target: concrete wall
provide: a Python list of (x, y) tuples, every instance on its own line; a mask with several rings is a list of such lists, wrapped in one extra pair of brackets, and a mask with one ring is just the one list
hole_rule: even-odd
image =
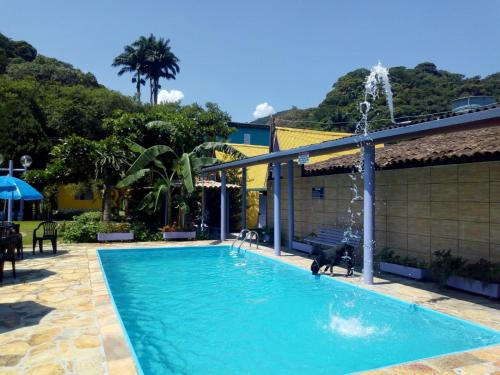
[[(414, 257), (428, 262), (433, 251), (450, 248), (455, 254), (474, 261), (484, 258), (496, 262), (500, 262), (500, 161), (376, 171), (376, 234), (377, 250), (387, 246), (401, 255)], [(350, 217), (348, 213), (349, 204), (354, 194), (352, 190), (353, 182), (348, 174), (340, 174), (310, 177), (300, 177), (300, 168), (295, 169), (295, 235), (301, 237), (317, 231), (321, 226), (347, 227)], [(281, 216), (284, 241), (287, 237), (287, 189), (286, 168), (284, 166), (282, 184), (282, 209)], [(355, 220), (355, 227), (362, 229), (362, 180), (358, 177), (356, 182), (361, 198), (352, 205)], [(311, 187), (324, 187), (325, 195), (324, 200), (312, 199)], [(272, 224), (272, 180), (269, 184), (268, 222)]]

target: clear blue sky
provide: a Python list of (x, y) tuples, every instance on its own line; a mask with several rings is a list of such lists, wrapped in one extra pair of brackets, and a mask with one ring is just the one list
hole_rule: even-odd
[(423, 61), (432, 61), (440, 68), (468, 75), (486, 75), (500, 71), (500, 0), (421, 0), (415, 1), (393, 0), (366, 1), (352, 0), (281, 0), (224, 1), (110, 0), (2, 1), (0, 16), (0, 31), (13, 39), (23, 39), (34, 45), (40, 53), (68, 62), (85, 71), (93, 72), (101, 84), (129, 95), (133, 94), (134, 88), (129, 76), (118, 77), (111, 65), (113, 58), (121, 52), (124, 45), (133, 42), (137, 37), (151, 33), (171, 39), (172, 48), (181, 61), (181, 72), (175, 81), (163, 81), (163, 88), (181, 90), (185, 95), (183, 103), (214, 101), (231, 114), (234, 121), (249, 121), (257, 103), (268, 102), (277, 110), (287, 109), (293, 105), (303, 108), (318, 105), (338, 77), (355, 68), (372, 66), (380, 59), (385, 66), (405, 65), (411, 67)]

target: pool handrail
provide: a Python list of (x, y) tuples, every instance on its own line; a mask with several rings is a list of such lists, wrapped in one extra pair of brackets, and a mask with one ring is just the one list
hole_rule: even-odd
[(235, 246), (238, 241), (244, 241), (249, 231), (249, 230), (245, 228), (240, 231), (240, 232), (234, 240), (231, 245), (230, 249), (232, 250)]
[(245, 228), (240, 231), (240, 232), (236, 239), (235, 239), (231, 245), (231, 250), (235, 247), (236, 247), (237, 242), (240, 241), (239, 245), (237, 246), (238, 252), (242, 249), (241, 248), (245, 242), (248, 242), (250, 248), (252, 245), (252, 240), (256, 241), (255, 242), (256, 248), (257, 250), (259, 246), (259, 236), (257, 232), (253, 230), (249, 230)]

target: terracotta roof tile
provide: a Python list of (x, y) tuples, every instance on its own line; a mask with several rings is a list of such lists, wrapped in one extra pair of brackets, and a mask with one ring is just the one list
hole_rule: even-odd
[[(384, 148), (377, 149), (376, 156), (376, 167), (383, 168), (393, 167), (398, 165), (433, 162), (440, 162), (452, 159), (467, 157), (475, 157), (496, 155), (500, 155), (500, 126), (493, 126), (489, 127), (453, 133), (440, 134), (401, 142), (394, 144), (386, 144)], [(306, 171), (316, 171), (328, 169), (345, 168), (350, 168), (359, 162), (359, 154), (355, 154), (334, 158), (304, 167)]]

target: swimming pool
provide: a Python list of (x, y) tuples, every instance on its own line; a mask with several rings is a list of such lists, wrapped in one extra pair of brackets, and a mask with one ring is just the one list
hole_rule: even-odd
[(232, 253), (228, 246), (206, 246), (151, 249), (99, 250), (99, 255), (109, 288), (136, 357), (144, 374), (345, 374), (500, 343), (500, 333), (442, 314), (375, 293), (326, 277), (316, 277), (304, 270), (249, 252), (243, 256)]

